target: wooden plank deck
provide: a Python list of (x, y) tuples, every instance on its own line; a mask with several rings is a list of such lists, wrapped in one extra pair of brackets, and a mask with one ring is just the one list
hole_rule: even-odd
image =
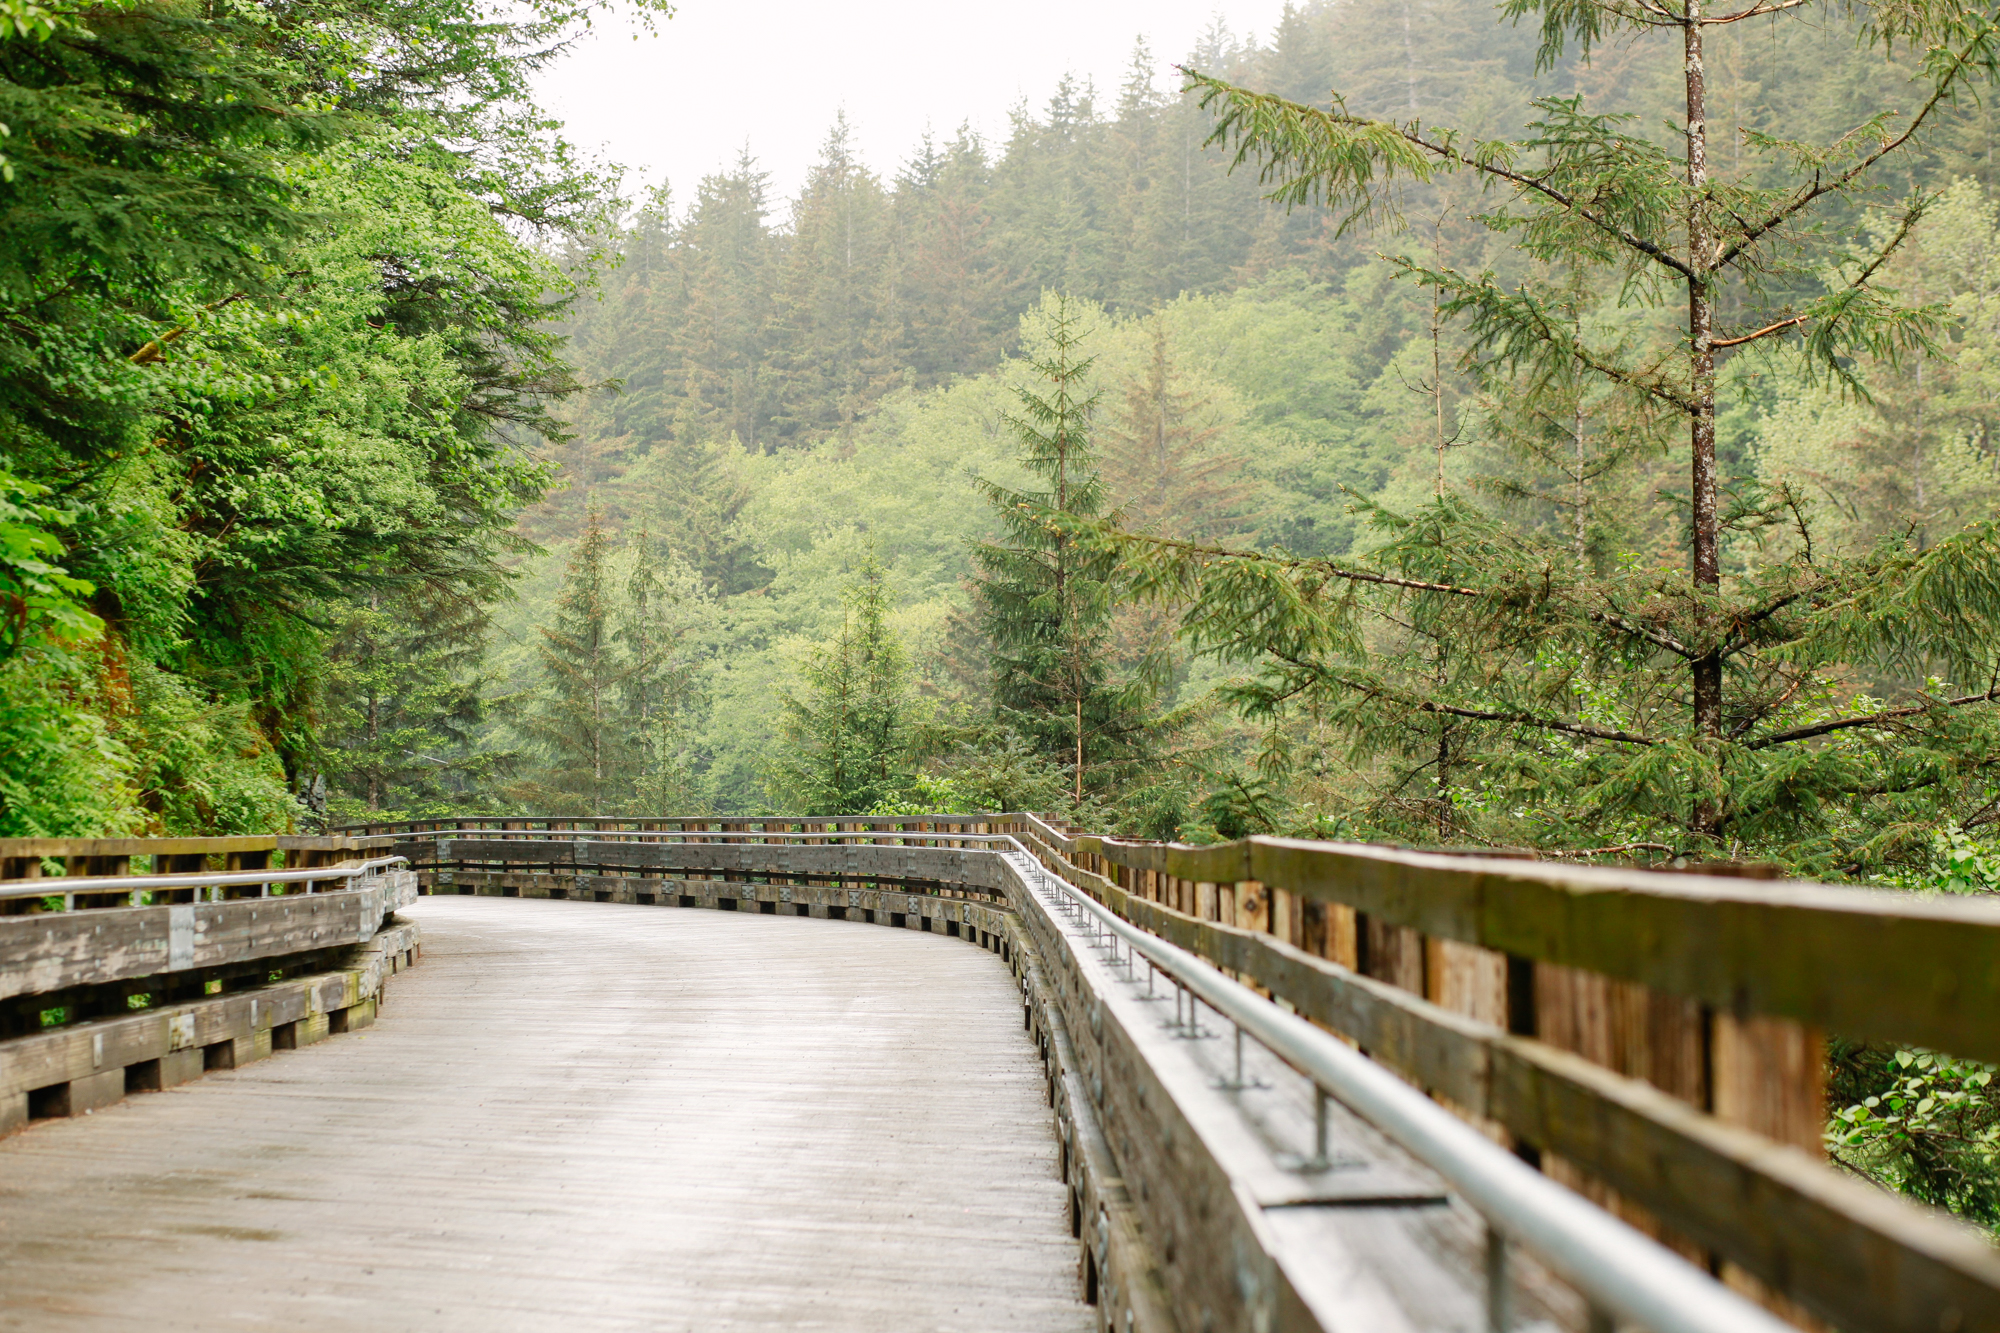
[(410, 909), (425, 929), (423, 965), (394, 979), (376, 1027), (0, 1141), (0, 1327), (30, 1329), (622, 1329), (1085, 1330), (1094, 1323), (1080, 1296), (1039, 1063), (1023, 1032), (1019, 995), (1000, 960), (959, 940), (856, 923), (597, 903), (441, 896)]

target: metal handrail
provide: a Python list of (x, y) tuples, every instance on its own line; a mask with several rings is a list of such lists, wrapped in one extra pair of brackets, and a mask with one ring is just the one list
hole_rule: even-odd
[(57, 876), (28, 880), (0, 882), (0, 898), (72, 896), (81, 894), (195, 887), (310, 882), (367, 875), (379, 867), (408, 860), (402, 855), (392, 855), (339, 866), (296, 869), (174, 873), (155, 875), (92, 876)]
[(1719, 1283), (1707, 1273), (1515, 1157), (1379, 1064), (1303, 1018), (1290, 1014), (1197, 956), (1128, 923), (1086, 893), (1050, 872), (1021, 842), (1010, 839), (1033, 868), (1043, 896), (1087, 913), (1097, 924), (1310, 1080), (1318, 1091), (1342, 1102), (1451, 1184), (1500, 1235), (1526, 1245), (1596, 1306), (1657, 1333), (1795, 1333), (1793, 1327)]

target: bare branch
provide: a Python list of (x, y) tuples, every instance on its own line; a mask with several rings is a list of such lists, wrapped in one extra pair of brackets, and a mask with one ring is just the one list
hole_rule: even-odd
[(1705, 26), (1714, 25), (1719, 26), (1800, 7), (1811, 0), (1779, 0), (1779, 3), (1759, 3), (1748, 9), (1731, 14), (1715, 17), (1704, 17), (1698, 21)]
[(1724, 339), (1710, 339), (1709, 347), (1716, 349), (1726, 348), (1746, 344), (1795, 326), (1805, 322), (1809, 316), (1801, 314), (1771, 324), (1742, 336)]
[[(194, 327), (192, 323), (182, 325), (144, 344), (128, 358), (131, 365), (147, 365), (161, 360), (164, 356), (168, 345), (178, 340)], [(212, 313), (239, 301), (250, 299), (250, 293), (238, 292), (201, 307), (203, 313)]]
[(1942, 708), (1958, 708), (2000, 700), (2000, 687), (1985, 692), (1924, 704), (1889, 710), (1861, 717), (1836, 720), (1758, 739), (1744, 748), (1754, 750), (1834, 733), (1843, 730), (1884, 724), (1905, 718), (1927, 714)]
[(1951, 69), (1937, 83), (1931, 95), (1899, 134), (1830, 180), (1816, 179), (1759, 222), (1751, 225), (1737, 241), (1717, 256), (1715, 267), (1725, 266), (1770, 232), (1823, 196), (1843, 189), (1881, 160), (1907, 143), (1947, 99), (1970, 62), (1971, 48), (1967, 47), (1953, 54)]

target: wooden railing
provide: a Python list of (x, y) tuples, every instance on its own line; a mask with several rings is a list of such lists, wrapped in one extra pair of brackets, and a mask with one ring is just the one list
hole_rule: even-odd
[(151, 839), (0, 839), (0, 1134), (38, 1117), (82, 1114), (132, 1092), (152, 1090), (372, 1022), (383, 976), (415, 961), (419, 943), (415, 925), (393, 922), (391, 914), (417, 897), (416, 877), (365, 839), (266, 837)]
[(1725, 1276), (1797, 1318), (1879, 1333), (2000, 1327), (2000, 1257), (1987, 1236), (1827, 1165), (1820, 1141), (1826, 1120), (1823, 1033), (1927, 1047), (1965, 1057), (2000, 1060), (2000, 902), (1722, 877), (1666, 874), (1268, 838), (1197, 848), (1086, 835), (1026, 816), (1027, 839), (1047, 864), (1130, 921), (1214, 962), (1359, 1046), (1566, 1181), (1687, 1251), (1704, 1254)]

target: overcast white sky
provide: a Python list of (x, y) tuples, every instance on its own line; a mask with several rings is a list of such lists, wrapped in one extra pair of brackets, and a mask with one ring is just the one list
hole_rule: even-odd
[(697, 180), (732, 161), (745, 142), (769, 172), (779, 199), (796, 189), (839, 109), (845, 109), (866, 162), (887, 175), (908, 155), (928, 124), (943, 138), (967, 119), (991, 137), (1004, 133), (1007, 110), (1022, 97), (1042, 105), (1065, 71), (1093, 78), (1106, 98), (1114, 97), (1136, 38), (1143, 34), (1158, 62), (1160, 87), (1171, 87), (1168, 65), (1184, 57), (1218, 16), (1235, 34), (1268, 37), (1282, 10), (1281, 0), (957, 0), (683, 0), (675, 17), (633, 41), (634, 28), (604, 25), (539, 82), (545, 107), (567, 123), (571, 140), (628, 166), (628, 192), (670, 178), (677, 204), (691, 201)]

